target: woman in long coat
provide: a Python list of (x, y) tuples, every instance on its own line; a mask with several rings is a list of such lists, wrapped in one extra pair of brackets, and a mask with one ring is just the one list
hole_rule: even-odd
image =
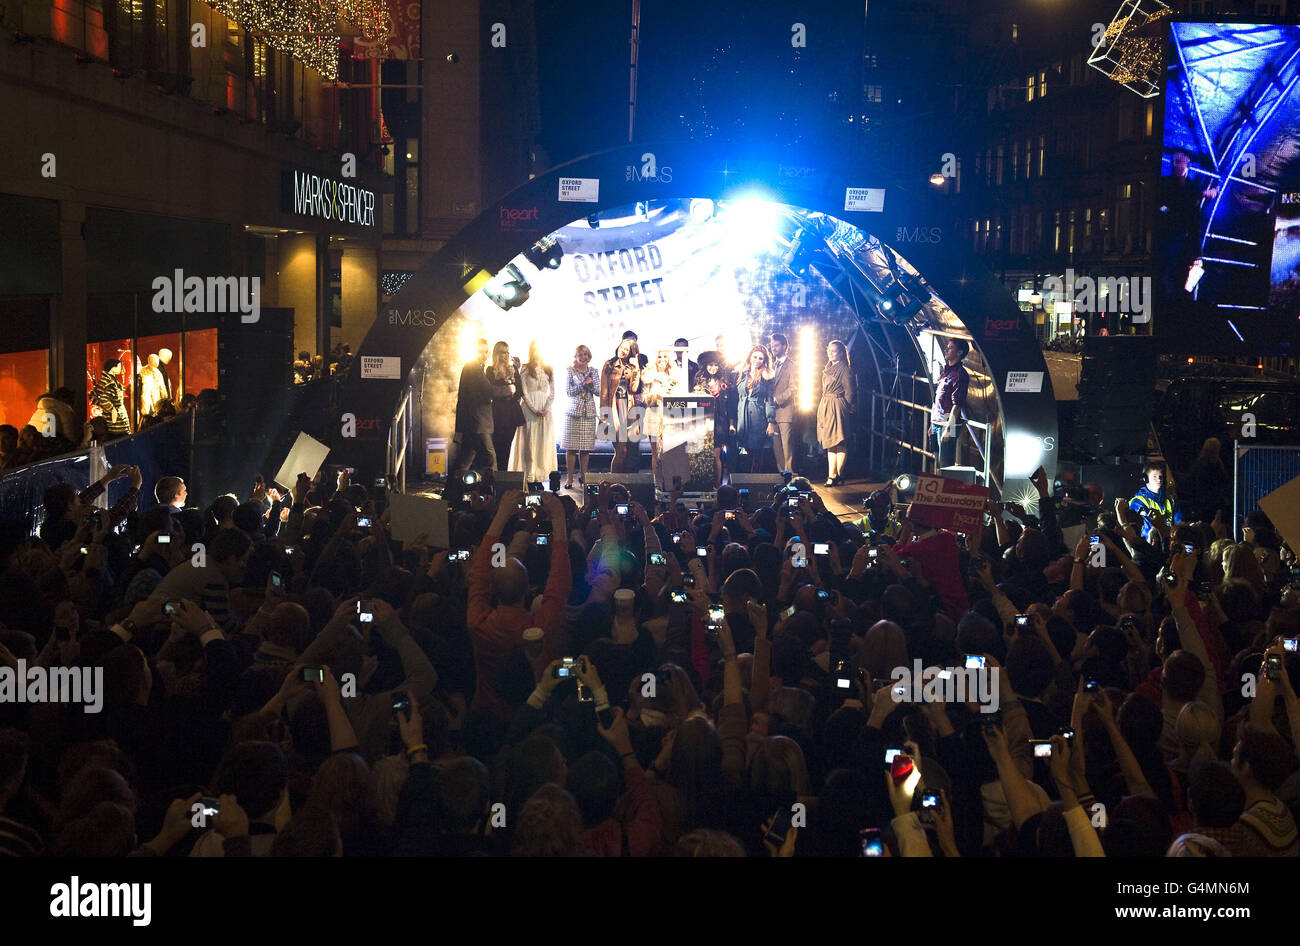
[(850, 418), (854, 407), (855, 396), (852, 373), (846, 346), (842, 340), (832, 340), (827, 347), (828, 361), (823, 370), (821, 400), (818, 407), (817, 428), (818, 439), (828, 455), (828, 477), (825, 486), (841, 485)]

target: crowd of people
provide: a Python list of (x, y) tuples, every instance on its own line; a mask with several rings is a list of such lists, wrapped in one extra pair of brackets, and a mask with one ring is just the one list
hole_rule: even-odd
[[(1221, 517), (1174, 523), (1162, 503), (1115, 498), (1085, 514), (1083, 537), (1067, 549), (1059, 511), (1041, 469), (1034, 478), (1037, 507), (990, 502), (980, 525), (964, 536), (938, 528), (882, 490), (856, 525), (831, 515), (801, 477), (763, 498), (722, 487), (713, 506), (644, 508), (617, 484), (568, 495), (495, 489), (490, 472), (449, 477), (450, 549), (393, 540), (387, 500), (341, 473), (216, 497), (200, 509), (177, 476), (145, 484), (138, 469), (115, 468), (85, 491), (51, 486), (38, 536), (14, 522), (0, 526), (0, 853), (81, 856), (495, 855), (690, 856), (1297, 856), (1299, 705), (1294, 691), (1300, 611), (1295, 554), (1258, 511), (1234, 537)], [(85, 667), (102, 673), (101, 706), (14, 700), (3, 687), (23, 667), (30, 674)], [(898, 682), (913, 665), (987, 673), (990, 698), (936, 699)], [(109, 510), (101, 497), (121, 477), (128, 487)]]
[[(611, 473), (636, 473), (641, 467), (641, 442), (649, 442), (651, 472), (658, 476), (664, 433), (665, 398), (695, 395), (713, 397), (712, 425), (704, 448), (713, 454), (713, 483), (720, 484), (730, 472), (758, 473), (791, 470), (799, 450), (795, 437), (798, 390), (787, 337), (777, 332), (734, 364), (726, 354), (723, 336), (692, 362), (687, 338), (676, 339), (673, 348), (659, 350), (653, 361), (640, 351), (638, 335), (629, 329), (610, 358), (597, 367), (590, 347), (578, 344), (562, 385), (534, 341), (525, 363), (512, 356), (507, 342), (499, 341), (489, 350), (487, 339), (479, 339), (476, 358), (462, 368), (457, 393), (454, 470), (485, 469), (523, 472), (526, 484), (543, 484), (559, 467), (559, 452), (565, 455), (566, 489), (584, 485), (591, 455), (598, 439), (612, 443)], [(827, 346), (816, 419), (816, 438), (828, 455), (827, 485), (840, 485), (852, 419), (856, 406), (855, 383), (845, 342), (833, 340)], [(557, 453), (554, 413), (558, 397), (564, 414)]]

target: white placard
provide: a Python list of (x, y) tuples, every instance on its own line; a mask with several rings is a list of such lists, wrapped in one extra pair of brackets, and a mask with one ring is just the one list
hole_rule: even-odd
[(299, 473), (306, 473), (310, 479), (319, 471), (329, 452), (329, 447), (304, 433), (300, 432), (284, 463), (274, 478), (274, 482), (284, 489), (291, 490), (296, 483)]
[(427, 543), (434, 548), (448, 548), (449, 534), (448, 504), (443, 500), (425, 496), (389, 493), (388, 498), (390, 513), (390, 531), (393, 539), (402, 542), (414, 539), (421, 533), (425, 534)]
[(882, 212), (885, 194), (885, 188), (846, 188), (844, 211), (872, 212)]
[(1008, 372), (1006, 383), (1004, 390), (1007, 393), (1040, 393), (1042, 388), (1044, 372)]
[(599, 179), (575, 178), (567, 178), (561, 177), (558, 183), (558, 200), (562, 202), (599, 202)]
[(1022, 288), (1018, 290), (1017, 297), (1017, 301), (1021, 303), (1031, 303), (1035, 290), (1031, 288)]
[(1073, 316), (1074, 310), (1073, 303), (1068, 301), (1057, 301), (1053, 303), (1053, 312), (1058, 315), (1067, 316)]
[(366, 379), (400, 379), (400, 357), (390, 356), (361, 356), (361, 378)]

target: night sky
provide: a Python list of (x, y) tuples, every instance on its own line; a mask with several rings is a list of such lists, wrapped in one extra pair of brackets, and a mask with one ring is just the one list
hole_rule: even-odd
[[(832, 0), (814, 3), (714, 0), (706, 4), (681, 0), (649, 0), (643, 2), (636, 139), (741, 139), (821, 155), (847, 147), (850, 129), (846, 121), (859, 97), (863, 3)], [(631, 0), (536, 0), (542, 123), (541, 143), (555, 165), (586, 153), (626, 143)], [(805, 24), (807, 47), (792, 47), (793, 23)]]

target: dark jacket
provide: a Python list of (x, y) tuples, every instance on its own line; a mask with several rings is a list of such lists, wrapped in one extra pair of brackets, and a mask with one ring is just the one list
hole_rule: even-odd
[(455, 429), (456, 433), (473, 433), (492, 434), (494, 430), (492, 401), (494, 397), (508, 395), (508, 386), (494, 386), (487, 377), (484, 363), (470, 362), (463, 367), (458, 388)]

